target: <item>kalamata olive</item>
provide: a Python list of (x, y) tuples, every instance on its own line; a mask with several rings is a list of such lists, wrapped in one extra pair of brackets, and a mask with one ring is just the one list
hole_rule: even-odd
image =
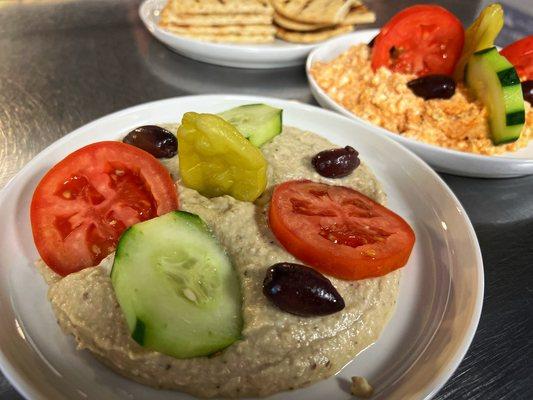
[(317, 172), (324, 177), (333, 178), (340, 178), (348, 175), (354, 171), (360, 164), (360, 161), (358, 157), (358, 152), (350, 146), (342, 148), (327, 150), (317, 153), (312, 159), (312, 164)]
[(447, 99), (453, 96), (455, 92), (456, 84), (452, 77), (445, 75), (427, 75), (410, 81), (406, 84), (409, 88), (416, 96), (424, 98), (425, 100), (434, 99)]
[(169, 131), (161, 127), (153, 125), (145, 125), (137, 128), (128, 133), (123, 140), (124, 143), (132, 145), (145, 151), (157, 158), (170, 158), (176, 155), (178, 143), (176, 137)]
[(524, 100), (529, 102), (532, 106), (533, 104), (533, 80), (528, 80), (526, 81), (521, 82), (523, 95)]
[(289, 263), (278, 263), (269, 268), (263, 283), (263, 292), (266, 297), (279, 308), (284, 311), (293, 314), (303, 316), (315, 316), (328, 315), (342, 310), (345, 306), (344, 300), (329, 280), (320, 273), (311, 268), (299, 264)]

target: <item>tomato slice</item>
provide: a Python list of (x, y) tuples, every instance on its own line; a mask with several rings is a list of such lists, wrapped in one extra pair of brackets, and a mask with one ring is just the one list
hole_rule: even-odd
[(465, 33), (461, 22), (451, 13), (442, 7), (434, 5), (417, 5), (407, 8), (396, 14), (381, 30), (375, 41), (372, 51), (371, 63), (374, 70), (384, 66), (395, 72), (413, 74), (420, 76), (431, 74), (440, 74), (451, 75), (462, 51)]
[(118, 142), (98, 142), (82, 148), (72, 153), (49, 170), (37, 186), (32, 199), (30, 212), (33, 236), (38, 251), (44, 262), (56, 272), (63, 276), (97, 264), (115, 249), (119, 236), (128, 227), (134, 224), (177, 209), (178, 203), (176, 187), (169, 174), (159, 161), (148, 153), (130, 145)]
[(408, 259), (415, 242), (415, 235), (412, 229), (401, 217), (357, 191), (347, 187), (335, 186), (305, 180), (301, 181), (289, 181), (279, 185), (274, 190), (269, 211), (269, 224), (274, 234), (287, 251), (307, 264), (324, 273), (343, 279), (354, 280), (382, 276), (405, 265)]
[(506, 47), (500, 52), (508, 61), (512, 63), (521, 79), (526, 80), (533, 80), (533, 34), (523, 38)]

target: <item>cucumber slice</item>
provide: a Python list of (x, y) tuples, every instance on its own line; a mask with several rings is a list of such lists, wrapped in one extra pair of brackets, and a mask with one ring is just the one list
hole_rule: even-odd
[(264, 104), (250, 104), (233, 108), (218, 114), (222, 118), (236, 127), (242, 135), (246, 137), (254, 146), (259, 147), (281, 133), (282, 127), (282, 109), (275, 108)]
[(228, 258), (202, 220), (196, 215), (181, 211), (176, 211), (132, 226), (120, 237), (111, 274), (111, 278), (117, 299), (124, 314), (133, 339), (142, 346), (178, 358), (185, 358), (209, 355), (230, 345), (240, 338), (242, 326), (240, 284)]
[(493, 143), (497, 145), (515, 141), (519, 138), (525, 122), (525, 113), (523, 96), (520, 81), (514, 67), (506, 58), (499, 54), (495, 46), (474, 53), (466, 66), (465, 83), (484, 104), (488, 108), (490, 130)]

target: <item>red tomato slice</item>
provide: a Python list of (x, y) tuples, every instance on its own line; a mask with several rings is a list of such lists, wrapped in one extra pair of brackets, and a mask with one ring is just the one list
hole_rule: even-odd
[(134, 224), (177, 209), (178, 203), (176, 188), (168, 172), (153, 156), (135, 147), (119, 142), (99, 142), (82, 148), (72, 153), (53, 167), (41, 180), (34, 193), (30, 209), (32, 229), (35, 244), (43, 261), (56, 272), (63, 276), (97, 264), (114, 250), (121, 233), (128, 227)]
[(508, 61), (512, 63), (521, 79), (526, 80), (533, 80), (533, 34), (523, 38), (506, 47), (500, 52)]
[(414, 246), (415, 238), (413, 230), (401, 217), (357, 191), (346, 187), (323, 184), (305, 180), (286, 182), (276, 187), (273, 193), (269, 213), (269, 224), (274, 234), (287, 251), (307, 264), (324, 273), (343, 279), (355, 280), (384, 275), (405, 265)]
[(413, 74), (420, 76), (431, 74), (440, 74), (451, 75), (461, 54), (464, 42), (464, 29), (460, 21), (451, 13), (442, 7), (434, 5), (417, 5), (407, 8), (395, 15), (381, 30), (375, 41), (372, 51), (371, 63), (374, 71), (380, 67), (384, 66), (395, 72)]

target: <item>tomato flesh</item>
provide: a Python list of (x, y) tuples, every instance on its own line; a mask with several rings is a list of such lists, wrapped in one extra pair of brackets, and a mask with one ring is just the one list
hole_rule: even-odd
[(275, 236), (288, 252), (300, 260), (322, 272), (343, 279), (356, 280), (384, 275), (406, 264), (415, 242), (415, 235), (410, 226), (399, 216), (361, 193), (350, 188), (319, 183), (304, 180), (285, 182), (274, 189), (269, 211), (269, 224)]
[(416, 5), (405, 9), (394, 16), (381, 30), (375, 41), (372, 52), (371, 63), (374, 71), (383, 66), (400, 73), (413, 74), (420, 76), (431, 74), (440, 74), (451, 75), (460, 56), (464, 42), (464, 29), (460, 21), (451, 13), (442, 7), (431, 5)]
[(132, 146), (118, 142), (99, 142), (75, 151), (57, 164), (45, 175), (35, 190), (31, 205), (31, 220), (34, 239), (37, 249), (44, 262), (60, 275), (66, 275), (97, 264), (114, 250), (121, 234), (128, 227), (134, 224), (177, 209), (178, 205), (176, 188), (169, 174), (157, 160), (147, 153)]
[(526, 80), (533, 80), (533, 35), (528, 36), (506, 47), (500, 52), (508, 61), (512, 63), (521, 79)]

